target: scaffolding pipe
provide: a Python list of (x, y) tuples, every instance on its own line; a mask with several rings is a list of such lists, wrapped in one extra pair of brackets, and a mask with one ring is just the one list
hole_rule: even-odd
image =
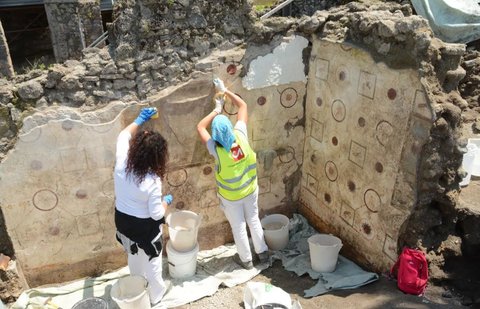
[(287, 0), (285, 1), (273, 9), (262, 16), (261, 15), (260, 19), (264, 19), (269, 17), (277, 12), (292, 2), (294, 1), (292, 0)]
[(90, 44), (87, 48), (95, 47), (102, 43), (103, 42), (108, 38), (108, 31), (106, 31), (99, 37)]

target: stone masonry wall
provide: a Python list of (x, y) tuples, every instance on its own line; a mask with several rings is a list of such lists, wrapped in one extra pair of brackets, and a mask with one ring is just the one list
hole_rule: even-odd
[(9, 48), (8, 45), (4, 31), (1, 22), (0, 23), (0, 77), (2, 77), (11, 78), (14, 74), (12, 62), (10, 56)]
[[(10, 81), (0, 79), (0, 111), (5, 111), (0, 116), (0, 132), (4, 132), (0, 141), (0, 161), (15, 141), (9, 138), (17, 134), (22, 119), (38, 109), (54, 105), (77, 107), (83, 106), (83, 109), (93, 109), (112, 100), (121, 99), (125, 101), (144, 99), (149, 95), (155, 94), (157, 90), (184, 80), (195, 70), (204, 70), (198, 62), (200, 56), (204, 56), (211, 48), (218, 47), (226, 49), (242, 43), (252, 23), (251, 8), (246, 1), (233, 1), (226, 6), (220, 1), (197, 1), (191, 4), (187, 1), (125, 1), (116, 1), (116, 19), (113, 24), (110, 50), (94, 48), (83, 50), (81, 60), (69, 60), (62, 64), (55, 65), (47, 71), (36, 70)], [(149, 25), (147, 33), (144, 27), (139, 27), (135, 20), (140, 20)], [(51, 0), (53, 6), (57, 4), (56, 0)]]
[(312, 16), (317, 10), (327, 10), (332, 7), (340, 5), (345, 4), (346, 0), (320, 0), (322, 1), (314, 0), (294, 0), (291, 5), (293, 10), (291, 10), (292, 16), (299, 17), (303, 15)]
[(57, 62), (62, 62), (68, 59), (79, 59), (81, 56), (81, 50), (90, 44), (94, 40), (101, 35), (103, 31), (99, 4), (99, 0), (46, 0), (44, 3), (49, 23), (51, 33), (53, 49)]

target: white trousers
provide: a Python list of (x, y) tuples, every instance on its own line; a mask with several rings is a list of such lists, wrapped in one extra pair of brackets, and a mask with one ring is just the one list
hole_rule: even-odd
[(162, 275), (162, 256), (161, 254), (150, 261), (149, 262), (149, 258), (141, 248), (138, 248), (138, 253), (134, 255), (128, 253), (128, 264), (131, 275), (140, 275), (146, 278), (148, 282), (148, 287), (150, 299), (150, 304), (155, 304), (159, 302), (162, 298), (166, 291), (166, 286), (163, 280)]
[(240, 259), (244, 262), (252, 261), (252, 254), (250, 248), (246, 226), (248, 224), (254, 248), (257, 254), (267, 251), (268, 248), (264, 239), (264, 233), (260, 221), (258, 211), (258, 187), (252, 194), (238, 201), (231, 201), (220, 198), (221, 203), (221, 207), (224, 212), (226, 217), (229, 222), (232, 229), (234, 240)]

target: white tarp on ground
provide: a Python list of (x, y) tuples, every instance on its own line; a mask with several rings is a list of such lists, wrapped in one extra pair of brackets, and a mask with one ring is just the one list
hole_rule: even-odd
[[(159, 309), (177, 307), (214, 294), (221, 284), (230, 287), (249, 281), (263, 270), (269, 267), (268, 263), (261, 264), (250, 270), (246, 270), (234, 263), (231, 257), (236, 253), (235, 245), (231, 244), (199, 252), (197, 258), (197, 270), (195, 276), (185, 280), (171, 278), (168, 274), (168, 262), (165, 256), (163, 260), (163, 270), (167, 284), (170, 286), (166, 294), (160, 303), (152, 308)], [(108, 308), (118, 308), (110, 295), (111, 289), (118, 279), (129, 274), (128, 266), (114, 272), (95, 278), (84, 279), (60, 286), (34, 288), (23, 292), (11, 309), (45, 309), (46, 300), (51, 298), (51, 303), (62, 308), (70, 308), (79, 301), (91, 297), (99, 297), (108, 302)]]
[(427, 19), (436, 36), (445, 42), (452, 43), (466, 43), (480, 39), (480, 6), (477, 0), (411, 0), (412, 3), (417, 13)]
[[(197, 270), (195, 276), (186, 280), (173, 279), (168, 276), (168, 265), (167, 258), (163, 259), (163, 269), (166, 280), (171, 282), (170, 287), (161, 302), (153, 308), (157, 309), (177, 307), (214, 294), (221, 285), (232, 287), (250, 280), (272, 264), (274, 260), (281, 260), (285, 269), (294, 272), (299, 276), (308, 273), (311, 278), (318, 281), (314, 286), (304, 291), (306, 297), (312, 297), (340, 289), (353, 289), (370, 283), (378, 279), (378, 275), (374, 273), (365, 271), (349, 260), (340, 255), (335, 272), (329, 273), (319, 273), (314, 271), (311, 266), (307, 239), (318, 232), (310, 226), (305, 218), (295, 213), (289, 223), (290, 232), (289, 242), (286, 248), (275, 252), (268, 263), (261, 264), (249, 271), (237, 266), (231, 257), (236, 253), (235, 245), (231, 244), (218, 247), (211, 250), (199, 251), (197, 258)], [(10, 309), (45, 309), (45, 303), (50, 297), (52, 303), (63, 308), (70, 308), (76, 303), (84, 299), (92, 297), (98, 297), (106, 300), (110, 308), (118, 308), (110, 296), (111, 289), (118, 279), (129, 274), (128, 266), (114, 272), (95, 278), (89, 278), (62, 285), (31, 289), (23, 292)]]

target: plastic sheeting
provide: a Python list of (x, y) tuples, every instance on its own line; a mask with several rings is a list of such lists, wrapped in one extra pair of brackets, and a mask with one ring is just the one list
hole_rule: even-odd
[(427, 19), (436, 36), (445, 42), (452, 43), (466, 43), (480, 39), (480, 6), (477, 0), (412, 0), (411, 2), (417, 13)]
[(335, 290), (354, 289), (378, 280), (379, 276), (375, 273), (365, 271), (351, 261), (340, 255), (338, 256), (338, 260), (335, 271), (327, 273), (317, 272), (312, 269), (311, 264), (309, 250), (308, 238), (313, 235), (319, 233), (309, 225), (304, 217), (295, 213), (290, 221), (290, 237), (289, 242), (286, 248), (280, 251), (276, 251), (272, 258), (281, 260), (283, 265), (286, 270), (294, 272), (299, 276), (307, 274), (313, 279), (318, 280), (316, 284), (310, 288), (304, 291), (306, 297), (312, 297), (324, 294)]
[[(236, 253), (235, 245), (229, 244), (211, 250), (199, 251), (197, 258), (197, 268), (195, 276), (183, 280), (171, 278), (168, 274), (168, 263), (167, 258), (163, 257), (163, 270), (165, 281), (167, 285), (167, 291), (161, 302), (152, 308), (156, 309), (172, 308), (186, 304), (216, 293), (220, 285), (231, 287), (249, 281), (269, 266), (268, 263), (260, 264), (250, 270), (246, 270), (234, 263), (231, 257)], [(36, 288), (24, 291), (10, 309), (46, 309), (45, 303), (50, 297), (52, 304), (62, 308), (70, 308), (80, 300), (90, 297), (99, 297), (107, 301), (109, 308), (117, 308), (110, 295), (110, 290), (117, 280), (129, 274), (128, 266), (114, 272), (103, 275), (99, 277), (83, 279), (67, 284)]]
[[(225, 245), (209, 250), (199, 251), (197, 258), (197, 270), (194, 276), (185, 280), (169, 278), (167, 258), (163, 258), (163, 270), (168, 288), (167, 292), (161, 302), (154, 307), (156, 309), (171, 308), (183, 305), (216, 293), (220, 286), (232, 287), (250, 280), (272, 264), (274, 260), (281, 260), (285, 269), (294, 272), (300, 276), (307, 273), (313, 279), (318, 280), (316, 284), (305, 291), (305, 297), (311, 297), (323, 294), (339, 289), (353, 289), (370, 283), (379, 279), (377, 274), (365, 271), (344, 257), (340, 256), (338, 262), (336, 270), (331, 273), (323, 273), (315, 272), (311, 267), (307, 239), (312, 235), (318, 233), (306, 222), (308, 221), (302, 216), (295, 213), (289, 224), (290, 232), (289, 242), (286, 248), (273, 253), (269, 261), (258, 265), (250, 270), (243, 269), (233, 262), (232, 256), (237, 252), (234, 244)], [(115, 304), (110, 295), (110, 290), (117, 280), (129, 274), (128, 266), (99, 277), (79, 280), (68, 284), (37, 288), (24, 291), (10, 309), (44, 309), (47, 299), (59, 307), (70, 308), (80, 300), (90, 297), (99, 297), (107, 301), (109, 308), (115, 308)]]

